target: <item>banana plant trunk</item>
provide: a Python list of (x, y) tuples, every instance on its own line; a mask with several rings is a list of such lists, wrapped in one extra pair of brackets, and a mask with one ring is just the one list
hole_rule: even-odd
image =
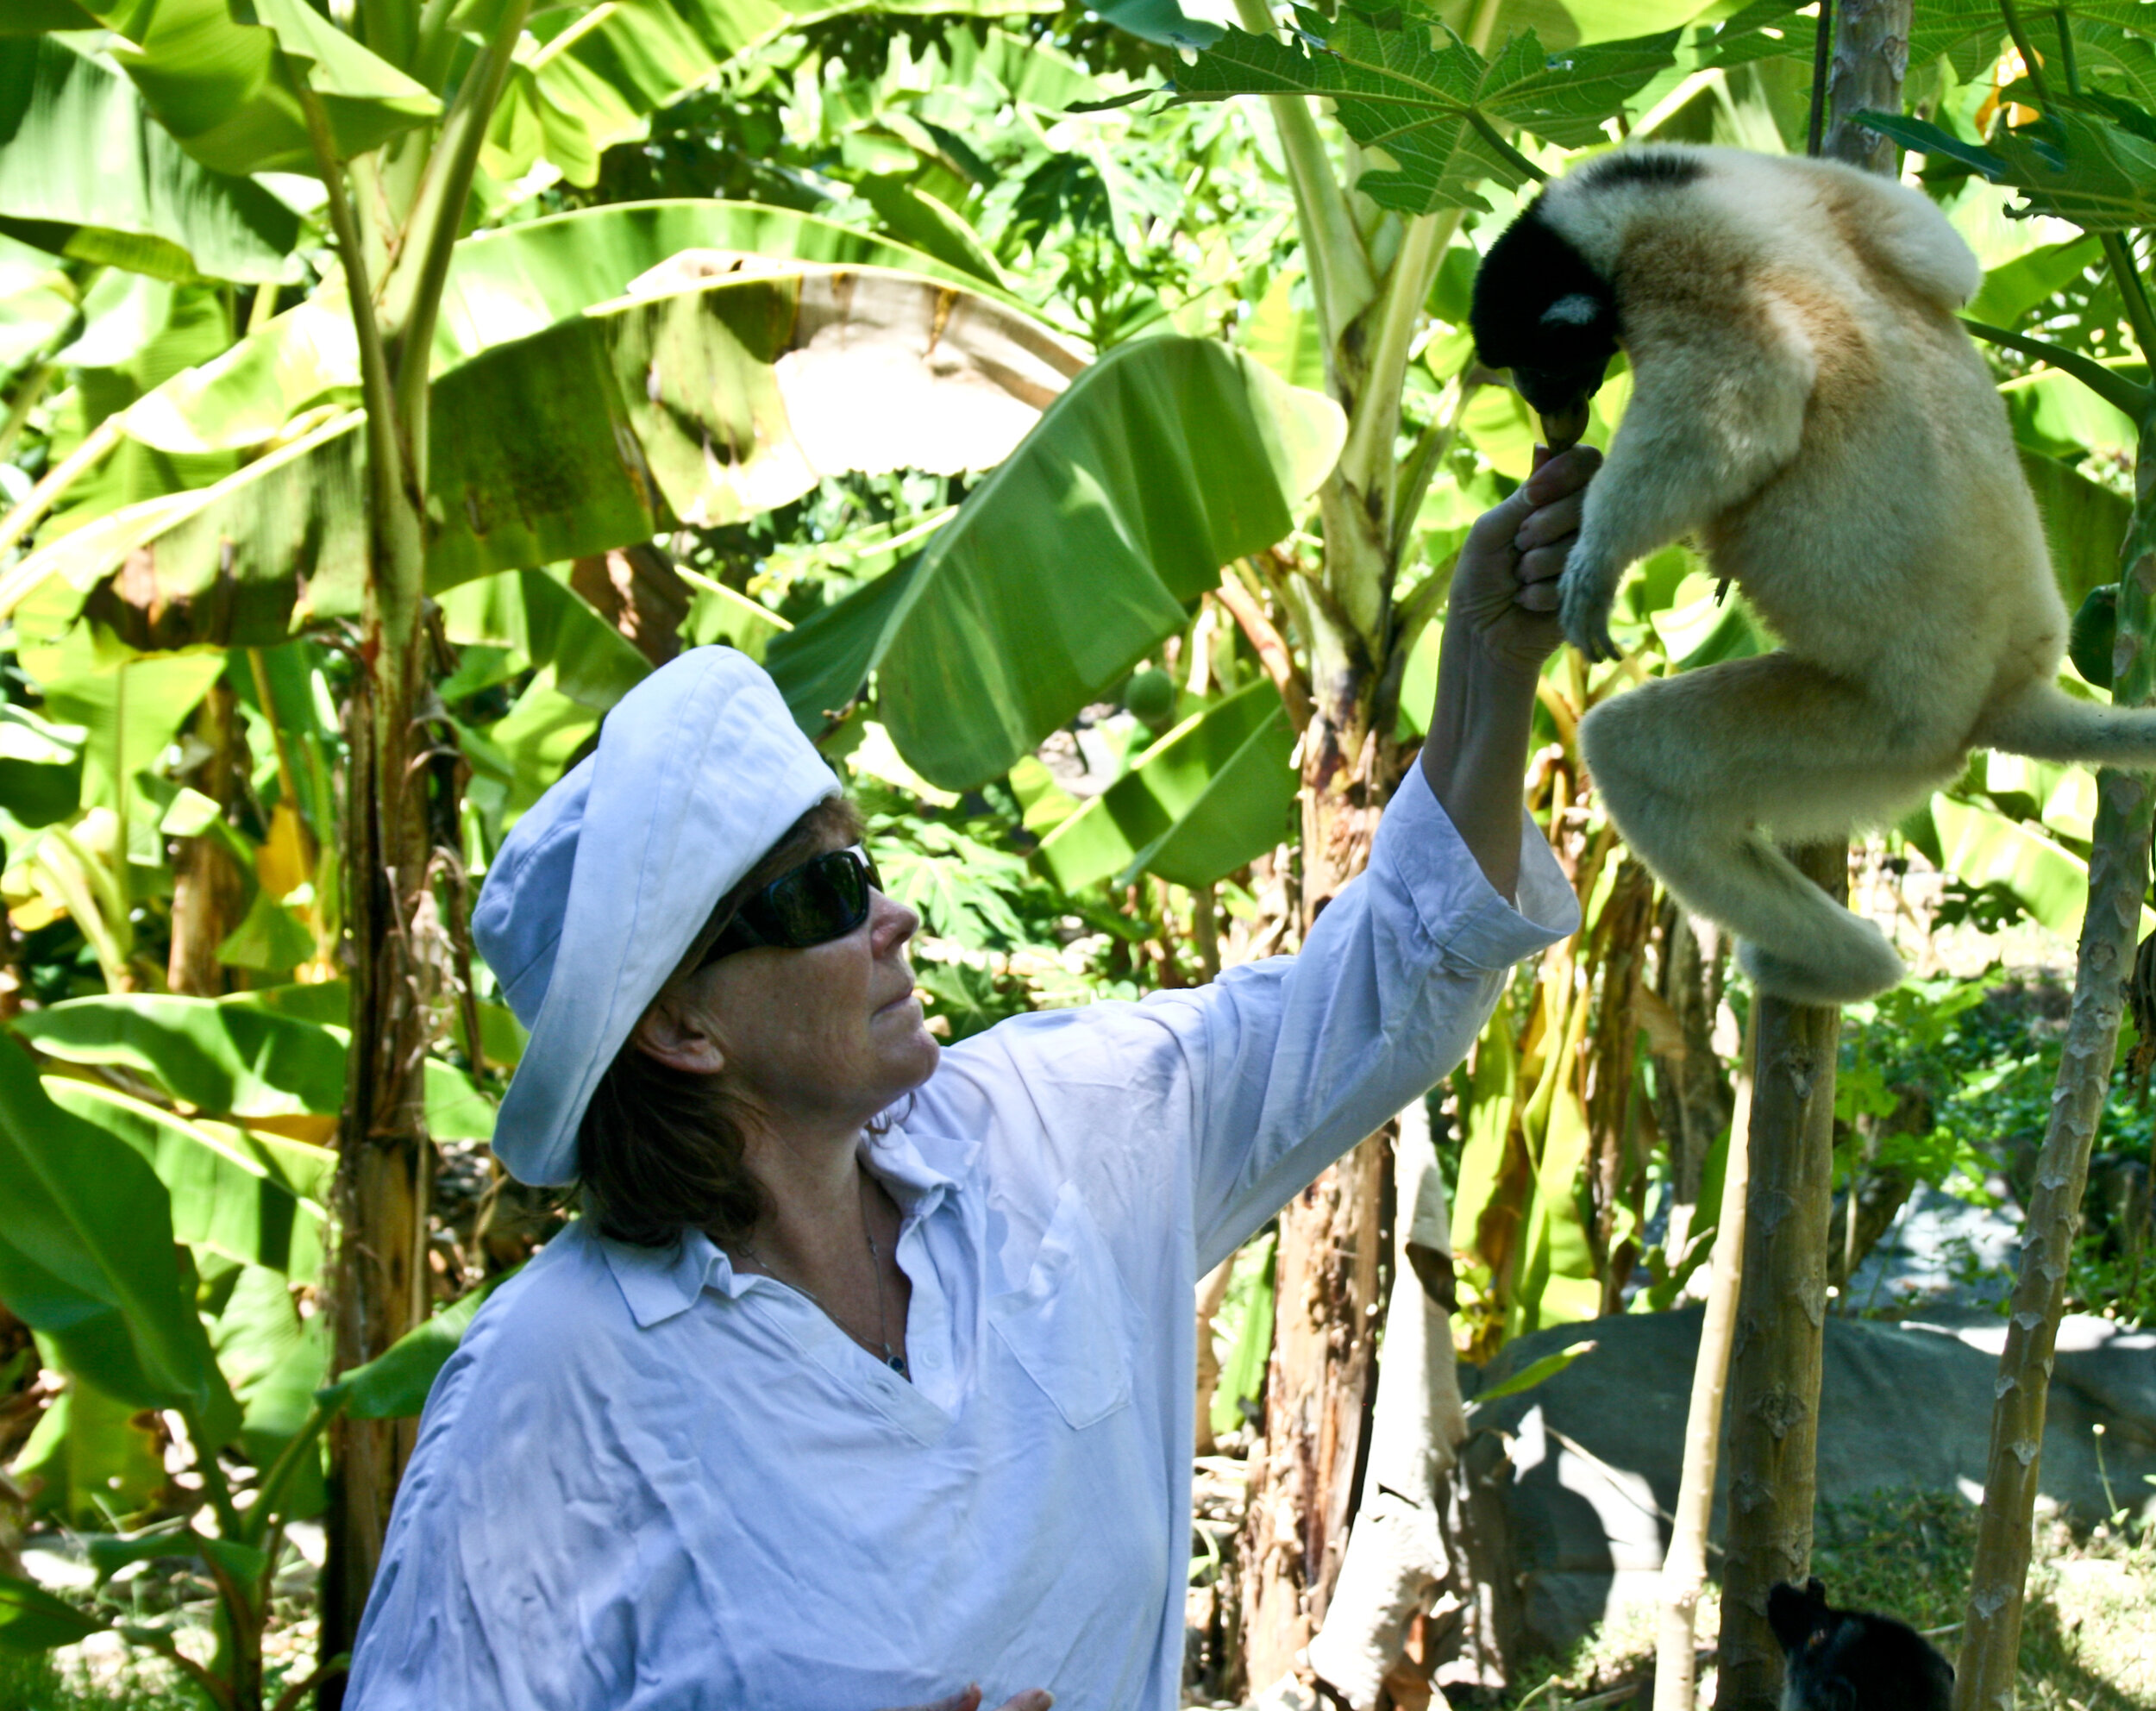
[[(1277, 1249), (1275, 1339), (1267, 1379), (1263, 1465), (1253, 1472), (1243, 1632), (1249, 1678), (1255, 1689), (1289, 1674), (1324, 1620), (1345, 1549), (1376, 1377), (1375, 1347), (1381, 1309), (1382, 1200), (1391, 1149), (1384, 1133), (1367, 1138), (1282, 1211)], [(1313, 715), (1302, 744), (1302, 926), (1306, 933), (1328, 900), (1365, 865), (1376, 823), (1400, 773), (1397, 745), (1373, 729), (1368, 707), (1376, 675), (1339, 657), (1329, 672), (1313, 652)]]
[[(2074, 996), (2022, 1239), (2018, 1274), (1998, 1373), (1978, 1539), (1957, 1667), (1954, 1711), (2011, 1711), (2050, 1377), (2092, 1144), (2114, 1068), (2124, 993), (2150, 870), (2152, 780), (2146, 775), (2104, 768), (2097, 774), (2098, 809), (2092, 833), (2088, 905), (2079, 942)], [(2113, 679), (2115, 705), (2149, 705), (2156, 679), (2156, 410), (2139, 424), (2135, 504), (2124, 546)]]
[[(346, 834), (352, 1029), (335, 1194), (340, 1234), (332, 1289), (335, 1371), (373, 1360), (426, 1314), (429, 1288), (425, 1256), (435, 1152), (424, 1124), (423, 1062), (429, 1042), (429, 974), (418, 954), (429, 850), (424, 810), (426, 769), (412, 764), (417, 689), (425, 682), (417, 602), (381, 599), (368, 614), (361, 664), (348, 711), (349, 765)], [(349, 1651), (382, 1551), (397, 1485), (416, 1437), (416, 1420), (340, 1420), (332, 1429), (331, 1505), (320, 1656)], [(329, 1711), (342, 1702), (342, 1678), (324, 1685), (320, 1703)]]

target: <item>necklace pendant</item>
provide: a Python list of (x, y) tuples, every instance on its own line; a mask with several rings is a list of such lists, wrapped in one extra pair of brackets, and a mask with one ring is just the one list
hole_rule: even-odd
[(890, 1369), (902, 1376), (910, 1376), (906, 1358), (902, 1354), (890, 1353), (886, 1356), (887, 1363)]

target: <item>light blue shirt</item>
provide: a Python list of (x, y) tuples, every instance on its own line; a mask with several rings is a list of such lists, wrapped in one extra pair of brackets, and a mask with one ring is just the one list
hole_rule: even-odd
[(1014, 1018), (957, 1046), (865, 1158), (903, 1211), (897, 1257), (910, 1280), (909, 1385), (784, 1284), (741, 1272), (700, 1232), (659, 1251), (613, 1244), (573, 1224), (482, 1309), (432, 1391), (358, 1642), (348, 1703), (366, 1711), (884, 1711), (982, 1683), (987, 1708), (1033, 1686), (1052, 1689), (1062, 1711), (1172, 1711), (1179, 1698), (1193, 1431), (1194, 1285), (1335, 1157), (1432, 1084), (1466, 1053), (1516, 962), (1575, 929), (1576, 899), (1537, 830), (1526, 825), (1519, 909), (1492, 890), (1414, 768), (1376, 836), (1369, 868), (1326, 909), (1300, 955), (1237, 967), (1206, 987)]

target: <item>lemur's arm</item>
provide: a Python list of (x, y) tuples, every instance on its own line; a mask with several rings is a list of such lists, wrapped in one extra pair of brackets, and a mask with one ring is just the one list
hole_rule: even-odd
[(1594, 660), (1615, 658), (1607, 624), (1615, 591), (1627, 566), (1744, 500), (1796, 458), (1817, 367), (1811, 344), (1789, 306), (1771, 298), (1753, 299), (1749, 313), (1708, 321), (1693, 311), (1678, 325), (1674, 316), (1636, 317), (1645, 323), (1632, 345), (1634, 390), (1601, 473), (1588, 493), (1584, 518), (1562, 578), (1560, 616), (1565, 636)]

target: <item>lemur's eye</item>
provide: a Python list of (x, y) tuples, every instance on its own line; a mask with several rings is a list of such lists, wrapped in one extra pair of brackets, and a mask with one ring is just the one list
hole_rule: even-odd
[(1811, 1633), (1804, 1641), (1805, 1650), (1816, 1650), (1825, 1645), (1827, 1637), (1825, 1630), (1818, 1629)]

